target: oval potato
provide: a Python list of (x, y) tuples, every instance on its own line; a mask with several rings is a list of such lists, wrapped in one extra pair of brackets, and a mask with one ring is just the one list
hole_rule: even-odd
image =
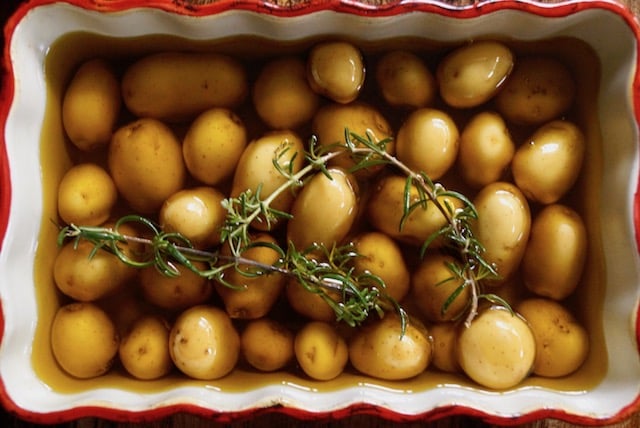
[(355, 100), (359, 95), (365, 80), (366, 70), (361, 52), (355, 45), (342, 41), (316, 43), (310, 50), (307, 60), (307, 78), (312, 89), (319, 94), (327, 97), (336, 102), (345, 104)]
[(390, 106), (404, 108), (421, 108), (430, 105), (434, 100), (438, 90), (436, 81), (433, 74), (422, 59), (410, 51), (394, 50), (383, 55), (376, 64), (375, 77), (383, 98)]

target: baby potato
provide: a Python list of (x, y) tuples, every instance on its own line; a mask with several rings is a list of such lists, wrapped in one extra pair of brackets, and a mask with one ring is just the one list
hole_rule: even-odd
[[(231, 288), (223, 283), (215, 282), (215, 287), (224, 304), (226, 311), (232, 319), (256, 319), (267, 315), (279, 297), (285, 285), (285, 277), (278, 273), (264, 273), (258, 276), (248, 276), (246, 275), (256, 271), (256, 268), (241, 263), (224, 271), (224, 281), (240, 289)], [(276, 264), (281, 257), (280, 253), (268, 245), (277, 245), (275, 238), (265, 233), (259, 233), (252, 239), (257, 245), (244, 250), (241, 254), (243, 258), (270, 266)], [(226, 255), (231, 253), (228, 246), (224, 246), (222, 253)]]
[(145, 56), (129, 66), (122, 77), (121, 90), (124, 102), (129, 111), (138, 117), (152, 118), (170, 122), (182, 122), (190, 120), (206, 110), (215, 107), (232, 108), (240, 105), (246, 98), (249, 90), (246, 71), (239, 61), (227, 55), (216, 53), (161, 52)]
[(228, 315), (219, 308), (207, 305), (192, 306), (180, 314), (173, 325), (169, 336), (169, 349), (172, 360), (178, 369), (188, 376), (196, 379), (211, 380), (220, 378), (230, 373), (234, 368), (238, 360), (240, 351), (240, 338)]
[(424, 317), (428, 320), (434, 322), (450, 321), (459, 318), (469, 306), (471, 295), (469, 287), (465, 287), (452, 301), (448, 302), (450, 298), (463, 283), (462, 279), (455, 276), (448, 266), (456, 261), (453, 257), (439, 253), (427, 253), (420, 263), (414, 270), (411, 277), (411, 285), (412, 297)]
[[(152, 266), (139, 271), (138, 278), (143, 297), (148, 302), (155, 306), (172, 312), (181, 311), (193, 306), (206, 303), (212, 295), (213, 288), (210, 282), (204, 277), (199, 275), (182, 265), (177, 264), (175, 267), (180, 275), (170, 277), (163, 274), (156, 268)], [(193, 262), (196, 267), (202, 270), (206, 269), (206, 265), (201, 262)]]
[(394, 50), (383, 55), (376, 64), (375, 74), (376, 82), (383, 98), (390, 106), (410, 109), (426, 107), (432, 103), (437, 93), (437, 84), (434, 76), (422, 59), (410, 51)]
[(313, 245), (324, 245), (328, 250), (344, 239), (350, 230), (355, 220), (358, 210), (358, 199), (356, 182), (351, 175), (338, 168), (328, 168), (329, 177), (322, 172), (316, 173), (299, 192), (292, 205), (291, 210), (292, 217), (287, 224), (287, 241), (293, 243), (297, 249), (303, 250)]
[(340, 336), (335, 328), (330, 324), (318, 321), (311, 321), (303, 326), (295, 335), (294, 344), (294, 351), (296, 359), (303, 371), (312, 379), (323, 381), (330, 380), (341, 374), (349, 359), (349, 354), (346, 341)]
[(407, 166), (415, 171), (421, 171), (425, 173), (433, 180), (441, 178), (455, 162), (458, 153), (459, 141), (459, 131), (453, 119), (444, 111), (430, 108), (423, 108), (413, 111), (398, 131), (396, 141), (396, 157)]
[(361, 52), (356, 46), (347, 42), (338, 41), (319, 43), (312, 47), (307, 57), (307, 79), (312, 89), (317, 93), (325, 96), (338, 103), (346, 104), (355, 100), (358, 96), (365, 80), (365, 66)]
[(239, 116), (229, 109), (221, 108), (212, 108), (200, 114), (191, 124), (183, 140), (182, 151), (186, 167), (191, 175), (202, 183), (209, 185), (216, 185), (232, 176), (238, 162), (247, 143), (247, 132), (244, 124)]
[(296, 57), (284, 57), (270, 61), (262, 67), (254, 83), (252, 99), (255, 110), (264, 123), (272, 129), (280, 130), (295, 129), (312, 119), (320, 103), (320, 98), (312, 89), (307, 79), (305, 62), (301, 59)]
[(400, 380), (412, 378), (423, 372), (428, 366), (431, 360), (432, 348), (427, 329), (415, 320), (410, 320), (406, 325), (406, 330), (403, 335), (401, 320), (397, 315), (390, 313), (381, 318), (374, 320), (369, 324), (357, 330), (349, 343), (349, 359), (354, 368), (364, 375), (386, 380)]
[(495, 99), (496, 108), (508, 121), (523, 125), (540, 125), (551, 120), (560, 118), (571, 106), (575, 97), (576, 85), (569, 69), (560, 61), (551, 57), (539, 56), (519, 57), (512, 73)]
[(182, 188), (186, 175), (182, 154), (181, 144), (171, 130), (161, 122), (150, 118), (143, 118), (130, 123), (118, 129), (114, 134), (109, 147), (108, 158), (109, 170), (119, 192), (133, 209), (143, 214), (156, 212), (167, 198)]
[(164, 201), (159, 212), (159, 223), (164, 232), (178, 232), (185, 237), (197, 248), (203, 248), (220, 243), (220, 230), (224, 223), (228, 211), (221, 205), (226, 196), (213, 187), (203, 186), (180, 190)]
[(166, 375), (172, 370), (173, 364), (169, 351), (169, 337), (170, 327), (166, 320), (158, 316), (148, 315), (135, 321), (121, 341), (119, 347), (118, 355), (123, 366), (128, 373), (138, 379), (147, 380), (156, 379)]
[(442, 322), (429, 325), (429, 331), (432, 341), (432, 365), (439, 370), (449, 373), (457, 373), (461, 371), (457, 358), (457, 353), (456, 346), (459, 326), (455, 323), (451, 322)]
[[(383, 178), (372, 188), (371, 195), (366, 207), (367, 218), (376, 229), (402, 242), (412, 245), (421, 245), (435, 233), (447, 224), (446, 218), (431, 201), (426, 202), (425, 206), (417, 206), (405, 220), (402, 228), (400, 227), (404, 214), (404, 199), (406, 180), (403, 176), (391, 175)], [(437, 199), (443, 204), (449, 204), (454, 210), (462, 207), (461, 200), (448, 196), (441, 196)], [(410, 189), (410, 203), (415, 204), (419, 199), (419, 193), (413, 185)], [(437, 240), (432, 243), (433, 247), (437, 246), (441, 243)]]
[(536, 340), (536, 355), (533, 372), (539, 376), (552, 377), (561, 377), (571, 374), (579, 368), (588, 356), (589, 348), (589, 338), (585, 329), (564, 306), (552, 300), (543, 298), (531, 298), (523, 301), (514, 309), (528, 321)]
[(51, 327), (51, 349), (56, 360), (65, 372), (77, 378), (86, 379), (103, 375), (110, 369), (118, 352), (119, 338), (114, 324), (102, 309), (92, 303), (75, 302), (60, 307), (55, 314)]
[[(288, 180), (275, 166), (273, 161), (277, 158), (278, 165), (284, 170), (295, 174), (303, 167), (305, 146), (299, 136), (293, 132), (287, 130), (270, 132), (251, 142), (243, 152), (235, 172), (230, 195), (234, 198), (238, 197), (241, 193), (248, 190), (255, 194), (260, 188), (260, 198), (264, 200)], [(283, 192), (270, 204), (271, 208), (285, 212), (289, 211), (295, 195), (291, 192)], [(279, 221), (269, 222), (260, 217), (251, 224), (256, 229), (267, 231), (273, 229)]]
[(483, 245), (485, 249), (483, 256), (486, 261), (494, 266), (501, 279), (494, 282), (497, 285), (509, 280), (518, 269), (524, 253), (530, 233), (531, 225), (531, 216), (529, 206), (526, 199), (520, 190), (512, 184), (507, 182), (496, 182), (486, 186), (475, 196), (474, 203), (478, 214), (478, 218), (473, 227), (476, 237)]
[(476, 107), (492, 98), (501, 88), (511, 73), (514, 66), (514, 55), (506, 45), (495, 41), (476, 41), (453, 50), (439, 63), (436, 73), (436, 78), (438, 82), (441, 97), (449, 105), (456, 108), (465, 108)]
[(543, 204), (549, 204), (559, 201), (575, 183), (581, 171), (585, 150), (585, 139), (581, 130), (573, 123), (562, 120), (557, 120), (548, 123), (537, 129), (529, 139), (517, 149), (512, 162), (512, 171), (515, 183), (530, 200)]
[(241, 348), (242, 354), (246, 361), (253, 367), (262, 372), (270, 372), (282, 369), (289, 364), (294, 357), (294, 333), (281, 323), (269, 318), (262, 318), (249, 322), (241, 334)]
[(509, 165), (515, 153), (515, 146), (505, 122), (501, 116), (495, 112), (485, 111), (473, 116), (461, 132), (458, 156), (458, 170), (466, 184), (474, 188), (481, 188), (502, 178)]
[(114, 71), (106, 61), (98, 58), (89, 60), (80, 65), (65, 91), (62, 103), (62, 120), (64, 129), (71, 142), (80, 150), (89, 151), (106, 146), (110, 140), (120, 113), (122, 102), (120, 92), (120, 83)]
[(586, 261), (588, 243), (586, 228), (582, 219), (579, 214), (569, 207), (558, 204), (553, 204), (543, 208), (533, 219), (530, 238), (526, 248), (522, 262), (522, 268), (524, 283), (529, 290), (540, 296), (548, 297), (557, 300), (561, 300), (569, 296), (576, 289), (581, 278)]
[(380, 232), (373, 231), (369, 231), (356, 236), (353, 240), (354, 247), (359, 256), (354, 259), (354, 272), (359, 274), (368, 272), (379, 277), (385, 283), (385, 288), (381, 291), (399, 303), (408, 293), (410, 286), (410, 273), (399, 245), (391, 238), (387, 235)]
[[(320, 294), (309, 291), (295, 279), (291, 279), (286, 282), (285, 295), (289, 304), (296, 313), (302, 315), (310, 320), (328, 322), (336, 321), (336, 313)], [(337, 303), (342, 299), (339, 291), (332, 291), (326, 291), (328, 297)]]
[(65, 173), (58, 187), (57, 202), (59, 215), (65, 223), (86, 226), (98, 226), (108, 220), (118, 197), (117, 189), (110, 175), (100, 166), (90, 163), (81, 163), (73, 166)]
[(481, 311), (468, 327), (463, 327), (459, 334), (456, 346), (459, 364), (462, 369), (472, 380), (485, 387), (496, 390), (502, 390), (512, 388), (524, 380), (532, 371), (536, 354), (536, 343), (534, 334), (525, 320), (520, 316), (500, 306), (494, 306)]

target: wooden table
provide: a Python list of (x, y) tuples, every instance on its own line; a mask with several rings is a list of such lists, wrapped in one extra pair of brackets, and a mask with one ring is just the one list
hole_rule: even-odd
[[(445, 418), (428, 423), (413, 422), (402, 424), (395, 423), (367, 415), (357, 415), (338, 420), (332, 420), (313, 422), (297, 420), (278, 413), (268, 413), (250, 420), (237, 421), (231, 424), (211, 422), (210, 420), (187, 414), (178, 414), (157, 421), (144, 424), (145, 427), (155, 428), (174, 427), (183, 427), (196, 428), (201, 427), (220, 428), (224, 427), (239, 428), (260, 427), (265, 426), (283, 428), (291, 428), (301, 426), (312, 428), (329, 427), (333, 428), (352, 427), (387, 428), (400, 426), (410, 428), (416, 427), (429, 428), (475, 428), (492, 426), (482, 421), (469, 417), (462, 416)], [(139, 427), (139, 424), (127, 423), (120, 423), (94, 418), (84, 418), (61, 426), (71, 428), (112, 428)], [(573, 428), (581, 426), (567, 423), (559, 420), (548, 419), (522, 425), (521, 428)], [(7, 428), (16, 427), (36, 427), (37, 425), (23, 421), (5, 412), (0, 412), (0, 425)], [(22, 0), (0, 0), (0, 19), (3, 23)], [(640, 427), (640, 410), (622, 422), (606, 426), (612, 428), (633, 428)], [(640, 16), (640, 0), (619, 0), (628, 6), (636, 15)], [(456, 4), (468, 4), (471, 0), (447, 0)], [(386, 0), (362, 0), (371, 3), (383, 2)], [(555, 3), (560, 0), (544, 0), (549, 3)]]

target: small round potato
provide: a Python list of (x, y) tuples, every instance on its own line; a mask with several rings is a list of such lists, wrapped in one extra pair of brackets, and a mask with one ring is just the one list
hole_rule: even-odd
[(476, 41), (464, 46), (457, 48), (451, 52), (440, 62), (436, 72), (436, 77), (439, 85), (440, 95), (447, 104), (456, 108), (465, 108), (476, 107), (492, 98), (501, 88), (509, 76), (514, 66), (514, 55), (506, 45), (495, 41)]
[(90, 163), (75, 164), (64, 175), (58, 187), (58, 212), (61, 218), (65, 223), (86, 226), (99, 226), (108, 220), (118, 197), (116, 186), (108, 173), (100, 166)]
[[(311, 292), (304, 288), (305, 287), (293, 278), (286, 282), (285, 295), (289, 304), (295, 312), (311, 320), (327, 322), (328, 323), (336, 320), (336, 313), (320, 294)], [(336, 302), (340, 302), (341, 298), (339, 291), (327, 291), (327, 296)]]
[(406, 108), (422, 108), (431, 104), (435, 98), (438, 90), (436, 80), (432, 73), (422, 59), (410, 51), (394, 50), (383, 55), (378, 61), (376, 65), (375, 75), (377, 84), (385, 101), (393, 107)]
[(65, 372), (75, 377), (84, 379), (96, 377), (104, 374), (110, 369), (118, 352), (119, 342), (119, 336), (113, 323), (103, 310), (91, 303), (76, 302), (68, 304), (59, 308), (54, 317), (51, 327), (51, 346), (55, 359)]
[(172, 370), (173, 366), (169, 351), (169, 339), (170, 327), (167, 321), (158, 316), (148, 315), (135, 321), (121, 341), (118, 354), (121, 362), (127, 372), (136, 378), (146, 380), (156, 379), (166, 375)]
[(153, 119), (144, 118), (139, 119), (120, 128), (114, 133), (109, 149), (108, 158), (109, 170), (119, 192), (133, 209), (143, 214), (153, 213), (158, 210), (164, 201), (170, 196), (182, 188), (186, 177), (186, 169), (183, 161), (181, 144), (171, 130), (161, 122)]
[(520, 57), (515, 65), (514, 69), (495, 100), (496, 109), (510, 122), (523, 125), (540, 125), (551, 120), (560, 118), (571, 106), (575, 97), (576, 85), (569, 69), (560, 61), (551, 57), (535, 56)]
[(524, 380), (532, 371), (536, 354), (536, 344), (534, 334), (525, 320), (520, 316), (502, 307), (494, 306), (481, 311), (468, 327), (463, 326), (456, 345), (459, 365), (472, 380), (485, 387), (492, 389), (501, 390), (514, 387)]
[(559, 201), (575, 183), (580, 173), (585, 153), (585, 139), (581, 130), (573, 123), (561, 120), (557, 120), (548, 123), (537, 129), (529, 139), (517, 149), (512, 162), (512, 171), (515, 182), (529, 200), (544, 204), (550, 204)]
[(327, 97), (336, 102), (345, 104), (355, 100), (358, 96), (365, 80), (365, 67), (362, 55), (359, 49), (351, 43), (340, 41), (335, 42), (322, 42), (313, 46), (308, 55), (307, 64), (307, 78), (312, 89), (319, 94)]
[(311, 321), (303, 326), (297, 333), (294, 340), (294, 350), (296, 359), (304, 372), (313, 379), (324, 381), (333, 379), (342, 373), (349, 359), (349, 354), (346, 341), (340, 336), (335, 328), (330, 324), (317, 321)]
[[(152, 266), (139, 271), (138, 278), (143, 297), (146, 301), (159, 308), (172, 312), (184, 310), (192, 306), (206, 303), (212, 295), (213, 287), (211, 283), (204, 277), (199, 275), (182, 265), (176, 265), (179, 275), (174, 277), (170, 277), (163, 274), (156, 268)], [(206, 269), (206, 264), (199, 262), (194, 262), (195, 266), (202, 270)]]
[(211, 380), (220, 378), (230, 373), (234, 368), (238, 360), (240, 351), (240, 338), (228, 315), (221, 309), (207, 305), (199, 305), (190, 308), (181, 313), (170, 330), (169, 347), (171, 358), (178, 369), (188, 376), (196, 379)]
[(200, 114), (190, 126), (183, 140), (182, 150), (186, 167), (192, 176), (203, 183), (209, 185), (215, 185), (232, 176), (234, 170), (247, 143), (247, 132), (243, 123), (239, 116), (229, 109), (219, 108), (212, 108)]
[(527, 320), (533, 332), (536, 342), (536, 355), (533, 372), (538, 375), (548, 377), (561, 377), (571, 374), (579, 368), (588, 356), (589, 348), (589, 338), (585, 329), (564, 306), (552, 300), (541, 298), (531, 298), (521, 302), (515, 309), (520, 314)]
[(529, 290), (540, 296), (548, 297), (557, 300), (561, 300), (569, 296), (577, 287), (581, 278), (586, 261), (588, 242), (586, 228), (582, 219), (578, 213), (569, 207), (558, 204), (553, 204), (545, 207), (537, 214), (532, 223), (530, 238), (526, 248), (522, 262), (522, 268), (524, 283)]
[(458, 170), (466, 184), (474, 188), (481, 188), (491, 183), (501, 179), (508, 168), (516, 150), (508, 128), (500, 115), (494, 112), (485, 111), (473, 116), (461, 132), (458, 156)]
[(253, 103), (258, 116), (272, 129), (278, 130), (295, 129), (307, 122), (312, 118), (320, 103), (319, 95), (315, 93), (309, 84), (306, 73), (306, 65), (302, 59), (295, 57), (284, 57), (272, 60), (262, 67), (254, 84), (253, 93)]
[(459, 373), (461, 370), (457, 358), (457, 353), (456, 346), (459, 328), (458, 324), (451, 322), (442, 322), (429, 325), (429, 332), (432, 339), (432, 365), (439, 370), (449, 373)]
[(109, 143), (121, 110), (120, 84), (117, 76), (108, 63), (103, 59), (92, 59), (80, 65), (65, 91), (62, 106), (62, 119), (65, 132), (73, 144), (78, 148), (84, 151), (89, 151), (105, 146)]
[(262, 318), (249, 322), (241, 334), (241, 346), (242, 354), (245, 359), (250, 365), (258, 370), (265, 372), (269, 372), (279, 370), (288, 365), (294, 359), (294, 333), (281, 323), (269, 318)]

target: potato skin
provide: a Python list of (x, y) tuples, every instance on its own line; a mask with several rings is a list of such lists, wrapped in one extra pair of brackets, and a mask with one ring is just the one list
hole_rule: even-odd
[(449, 373), (459, 373), (461, 369), (457, 360), (457, 356), (456, 345), (458, 333), (458, 324), (451, 322), (442, 322), (429, 325), (429, 331), (432, 341), (432, 365), (439, 370)]
[(294, 357), (294, 333), (283, 324), (272, 319), (266, 318), (261, 318), (249, 322), (241, 334), (241, 348), (242, 354), (246, 361), (253, 367), (264, 372), (269, 372), (279, 370), (288, 365)]
[(303, 326), (297, 333), (294, 340), (294, 351), (297, 360), (304, 372), (310, 377), (316, 380), (324, 381), (333, 379), (341, 374), (349, 358), (349, 353), (346, 341), (340, 336), (335, 328), (330, 324), (318, 321), (311, 321)]
[(434, 76), (422, 59), (410, 51), (394, 50), (383, 55), (377, 62), (375, 70), (375, 79), (385, 101), (391, 106), (410, 109), (426, 107), (433, 102), (438, 90), (436, 81)]
[(124, 102), (129, 111), (138, 117), (146, 117), (171, 122), (181, 122), (190, 120), (207, 109), (214, 107), (232, 108), (242, 104), (248, 93), (248, 83), (245, 68), (232, 57), (216, 53), (196, 53), (164, 52), (146, 56), (129, 66), (122, 77), (121, 90)]
[(358, 96), (365, 80), (366, 71), (361, 52), (356, 46), (347, 42), (338, 41), (334, 42), (324, 42), (314, 45), (309, 52), (307, 60), (307, 79), (312, 89), (317, 93), (325, 96), (336, 102), (344, 104), (354, 101)]
[[(190, 307), (206, 303), (212, 295), (213, 286), (205, 277), (201, 276), (181, 265), (177, 265), (176, 268), (180, 274), (174, 277), (169, 277), (161, 273), (154, 267), (149, 267), (141, 270), (138, 275), (138, 279), (142, 295), (146, 301), (157, 307), (170, 312), (175, 312), (182, 311)], [(204, 263), (194, 261), (194, 265), (204, 271), (207, 267)]]
[(121, 362), (129, 374), (138, 379), (149, 380), (159, 378), (166, 375), (174, 368), (169, 351), (169, 337), (170, 327), (167, 321), (158, 316), (147, 315), (135, 321), (125, 336), (121, 340), (118, 353)]

